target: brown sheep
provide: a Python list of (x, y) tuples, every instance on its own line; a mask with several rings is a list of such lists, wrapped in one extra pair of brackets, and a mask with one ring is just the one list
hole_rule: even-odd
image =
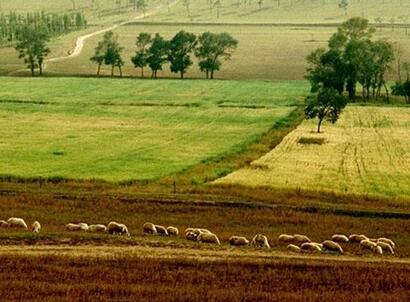
[(143, 225), (143, 230), (144, 234), (157, 234), (157, 231), (155, 225), (151, 223), (148, 222)]
[(168, 226), (167, 229), (168, 235), (171, 236), (177, 236), (179, 235), (179, 231), (178, 228), (172, 226)]
[(258, 234), (254, 236), (251, 242), (251, 246), (263, 248), (268, 248), (269, 250), (270, 246), (267, 237), (261, 234)]
[(198, 242), (211, 243), (215, 244), (220, 245), (220, 242), (218, 237), (214, 234), (204, 233), (200, 233), (197, 239)]
[(337, 242), (343, 243), (347, 243), (349, 242), (349, 238), (345, 235), (339, 234), (335, 234), (331, 237), (332, 239), (332, 241)]
[(278, 238), (278, 242), (285, 243), (293, 242), (294, 240), (294, 236), (285, 234), (281, 234)]
[(336, 242), (330, 240), (326, 240), (322, 243), (323, 245), (323, 249), (326, 250), (334, 252), (339, 252), (337, 253), (343, 254), (343, 250), (341, 246)]
[(302, 244), (306, 242), (311, 242), (311, 241), (307, 236), (298, 234), (294, 234), (293, 237), (294, 237), (294, 241), (300, 244)]
[(299, 253), (301, 252), (301, 249), (297, 246), (293, 244), (289, 244), (287, 247), (287, 251), (288, 250), (292, 252)]
[(239, 236), (231, 236), (229, 240), (230, 245), (235, 246), (244, 246), (249, 245), (249, 240), (247, 238)]
[(158, 235), (167, 236), (169, 236), (167, 229), (163, 226), (157, 225), (155, 225), (155, 229), (156, 229)]

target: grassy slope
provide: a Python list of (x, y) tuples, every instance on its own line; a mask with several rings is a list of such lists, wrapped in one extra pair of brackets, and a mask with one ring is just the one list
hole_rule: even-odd
[[(345, 194), (374, 195), (408, 198), (410, 194), (410, 162), (408, 162), (410, 146), (409, 135), (410, 108), (349, 107), (335, 126), (325, 124), (323, 128), (324, 134), (314, 134), (316, 124), (312, 121), (305, 122), (296, 130), (289, 134), (277, 148), (252, 164), (251, 167), (235, 172), (217, 182), (226, 184), (231, 183), (254, 186), (271, 186), (277, 188), (283, 188), (334, 192)], [(322, 145), (304, 145), (297, 142), (302, 138), (323, 138), (326, 142)]]
[(43, 176), (48, 177), (56, 176), (85, 179), (97, 178), (115, 181), (134, 179), (153, 179), (177, 172), (210, 158), (239, 151), (245, 145), (259, 137), (276, 123), (287, 116), (299, 102), (306, 89), (306, 83), (235, 82), (173, 81), (168, 80), (150, 81), (69, 78), (51, 79), (13, 79), (3, 78), (0, 93), (1, 127), (4, 131), (1, 136), (0, 153), (4, 160), (0, 165), (1, 173), (27, 177)]

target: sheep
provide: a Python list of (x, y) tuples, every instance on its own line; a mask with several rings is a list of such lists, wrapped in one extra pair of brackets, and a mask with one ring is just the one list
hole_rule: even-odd
[(364, 240), (368, 240), (368, 239), (365, 235), (361, 234), (362, 235), (355, 234), (351, 234), (348, 239), (349, 239), (350, 242), (354, 242), (359, 243)]
[(37, 221), (35, 221), (32, 225), (32, 231), (36, 233), (39, 233), (41, 228), (41, 224)]
[(269, 250), (270, 246), (267, 237), (261, 234), (258, 234), (254, 236), (250, 244), (251, 244), (251, 246), (263, 248), (268, 248)]
[(249, 245), (249, 240), (247, 238), (239, 236), (231, 236), (229, 240), (230, 245), (235, 246), (244, 246)]
[(285, 234), (281, 234), (278, 238), (278, 242), (286, 243), (291, 242), (294, 240), (294, 236)]
[(367, 239), (365, 240), (360, 241), (360, 246), (363, 248), (368, 249), (373, 251), (373, 250), (377, 248), (377, 244)]
[(9, 227), (23, 228), (28, 229), (26, 222), (21, 218), (17, 218), (14, 217), (10, 218), (7, 221), (9, 225)]
[(109, 223), (107, 229), (109, 234), (115, 235), (116, 234), (122, 235), (124, 234), (128, 236), (130, 236), (128, 229), (126, 226), (127, 225), (121, 224), (113, 221)]
[(70, 223), (65, 226), (65, 227), (67, 231), (79, 231), (81, 230), (81, 226), (78, 224), (76, 224)]
[(156, 229), (158, 235), (167, 236), (169, 235), (167, 229), (164, 227), (159, 225), (155, 225), (155, 229)]
[(394, 254), (394, 250), (391, 245), (385, 242), (378, 242), (376, 243), (383, 251), (387, 251), (391, 254)]
[(339, 234), (335, 234), (331, 237), (332, 239), (332, 241), (336, 242), (347, 243), (349, 242), (349, 238), (345, 235)]
[(337, 253), (343, 254), (343, 250), (341, 246), (336, 242), (330, 240), (326, 240), (322, 243), (323, 245), (323, 249), (326, 250), (334, 252), (339, 252)]
[(218, 238), (215, 234), (204, 233), (200, 233), (197, 239), (198, 242), (211, 243), (215, 244), (220, 245), (220, 242)]
[(298, 234), (294, 234), (293, 237), (294, 237), (294, 241), (298, 243), (302, 244), (306, 242), (311, 242), (311, 241), (307, 236)]
[(179, 231), (178, 228), (172, 226), (168, 226), (167, 229), (168, 235), (171, 236), (177, 236), (179, 235)]
[(89, 231), (89, 227), (87, 223), (81, 223), (77, 224), (79, 225), (81, 230), (84, 231), (88, 232)]
[(101, 224), (96, 224), (92, 225), (89, 225), (88, 230), (89, 228), (89, 232), (97, 233), (98, 232), (104, 233), (107, 232), (107, 227), (105, 225)]
[(316, 252), (322, 252), (322, 245), (317, 243), (311, 242), (306, 242), (302, 244), (300, 248), (302, 250)]
[(157, 231), (155, 225), (151, 223), (148, 222), (143, 225), (143, 232), (146, 234), (157, 234)]
[(287, 247), (287, 251), (288, 250), (292, 252), (299, 253), (301, 252), (301, 249), (297, 246), (293, 244), (289, 244)]
[(202, 233), (213, 234), (212, 232), (207, 229), (201, 228), (197, 229)]
[(378, 237), (377, 242), (383, 242), (388, 244), (393, 248), (397, 247), (396, 246), (396, 245), (391, 239), (385, 238), (381, 237), (383, 238), (379, 238)]
[(9, 223), (8, 222), (4, 220), (0, 220), (0, 227), (9, 227)]

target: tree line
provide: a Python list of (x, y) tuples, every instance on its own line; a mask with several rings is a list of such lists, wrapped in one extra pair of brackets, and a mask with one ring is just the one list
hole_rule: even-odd
[[(218, 33), (205, 32), (199, 36), (185, 31), (180, 31), (168, 41), (159, 34), (152, 35), (148, 33), (141, 33), (137, 36), (136, 41), (137, 50), (131, 61), (135, 68), (141, 69), (141, 77), (144, 77), (144, 71), (147, 66), (151, 69), (151, 78), (157, 78), (158, 71), (163, 70), (165, 64), (169, 64), (171, 72), (179, 74), (182, 80), (189, 69), (193, 64), (192, 56), (196, 56), (200, 70), (205, 73), (207, 79), (209, 78), (213, 79), (215, 72), (220, 70), (223, 61), (229, 60), (237, 47), (238, 41), (230, 35), (226, 33)], [(120, 55), (123, 50), (118, 41), (118, 36), (110, 31), (104, 34), (103, 40), (98, 43), (94, 55), (90, 59), (93, 63), (97, 64), (97, 75), (99, 75), (103, 64), (111, 66), (111, 74), (113, 77), (115, 68), (118, 68), (120, 76), (122, 76), (122, 68), (124, 61)]]
[(38, 12), (23, 14), (19, 14), (15, 12), (9, 12), (8, 14), (0, 13), (0, 40), (1, 44), (13, 42), (19, 39), (26, 27), (29, 26), (48, 35), (50, 37), (55, 37), (67, 33), (71, 31), (83, 29), (87, 26), (87, 21), (84, 15), (81, 12), (66, 14), (47, 13), (43, 11), (42, 12)]

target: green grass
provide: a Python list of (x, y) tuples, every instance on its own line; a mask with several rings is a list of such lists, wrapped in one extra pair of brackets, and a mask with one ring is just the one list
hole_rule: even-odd
[[(316, 121), (306, 121), (286, 137), (279, 146), (255, 162), (249, 167), (235, 172), (217, 181), (222, 184), (240, 184), (246, 186), (282, 188), (319, 192), (328, 192), (351, 195), (379, 196), (383, 197), (408, 199), (410, 195), (410, 136), (410, 108), (376, 107), (351, 106), (346, 109), (338, 123), (334, 125), (327, 123), (323, 128), (324, 133), (319, 134), (315, 133)], [(301, 138), (313, 140), (324, 139), (324, 144), (301, 144)]]
[[(77, 179), (102, 179), (111, 181), (140, 180), (150, 180), (181, 171), (200, 162), (241, 151), (243, 147), (257, 139), (276, 123), (287, 117), (299, 102), (307, 87), (305, 82), (278, 82), (194, 81), (180, 81), (164, 80), (152, 81), (73, 78), (46, 79), (2, 78), (0, 92), (0, 156), (3, 160), (0, 164), (0, 174), (24, 177), (59, 177)], [(221, 177), (225, 172), (218, 171)]]

